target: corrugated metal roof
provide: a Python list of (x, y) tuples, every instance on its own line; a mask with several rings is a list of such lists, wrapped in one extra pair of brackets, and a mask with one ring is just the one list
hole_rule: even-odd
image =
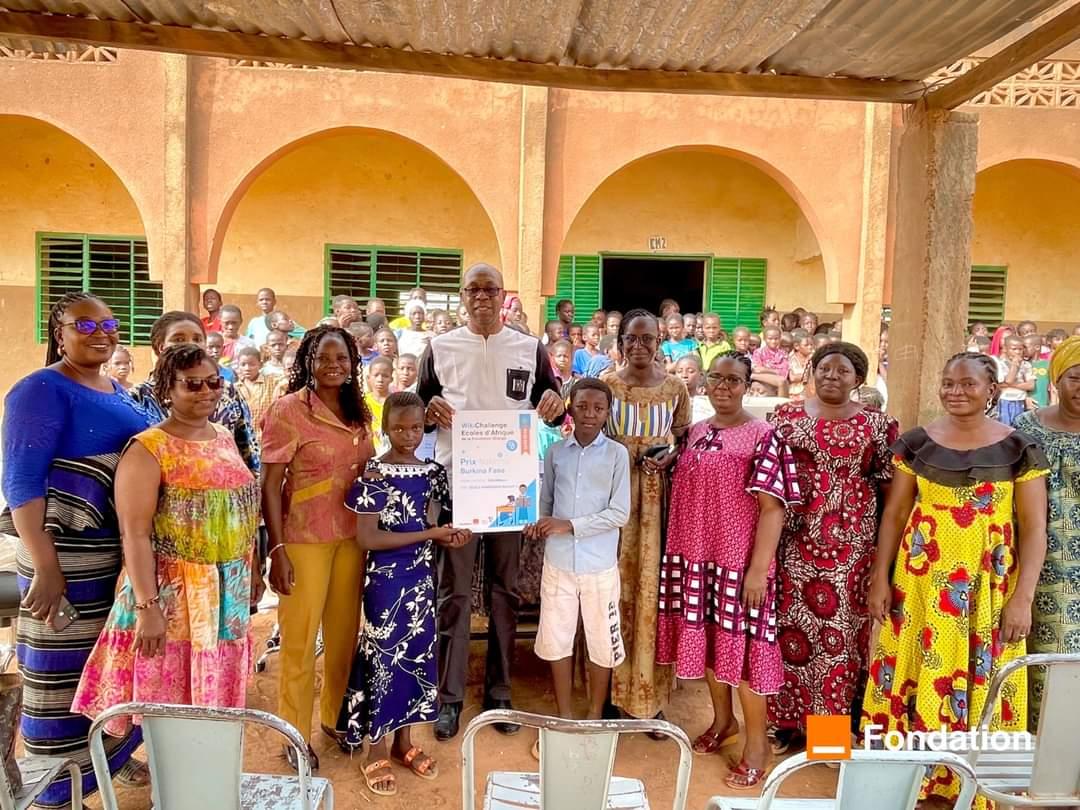
[(92, 17), (109, 21), (155, 23), (344, 44), (349, 43), (461, 56), (474, 56), (568, 66), (670, 71), (733, 72), (885, 79), (924, 79), (939, 68), (976, 51), (1062, 2), (1057, 0), (206, 0), (0, 0), (0, 10)]

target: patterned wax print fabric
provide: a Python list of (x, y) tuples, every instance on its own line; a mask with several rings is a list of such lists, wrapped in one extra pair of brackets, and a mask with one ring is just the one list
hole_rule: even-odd
[(744, 610), (740, 598), (744, 576), (753, 551), (759, 513), (758, 492), (770, 495), (786, 506), (800, 501), (794, 456), (769, 424), (756, 418), (734, 427), (719, 429), (706, 420), (693, 425), (674, 474), (667, 544), (661, 568), (657, 662), (675, 665), (676, 678), (699, 679), (709, 670), (720, 682), (736, 686), (745, 681), (758, 694), (775, 694), (783, 682), (782, 660), (776, 637), (775, 590), (775, 559), (769, 566), (765, 604), (759, 609)]
[(896, 421), (880, 412), (863, 410), (846, 419), (827, 420), (809, 416), (803, 404), (783, 406), (777, 410), (772, 423), (794, 453), (802, 502), (790, 510), (778, 553), (778, 639), (784, 661), (784, 686), (769, 702), (769, 721), (779, 729), (805, 731), (806, 715), (853, 715), (853, 703), (862, 695), (869, 651), (870, 623), (867, 602), (870, 566), (876, 542), (881, 487), (892, 478), (891, 445), (899, 434)]
[[(1015, 431), (996, 444), (962, 452), (936, 444), (921, 427), (905, 433), (894, 446), (896, 473), (916, 478), (917, 496), (903, 533), (894, 568), (891, 619), (883, 626), (874, 651), (862, 709), (862, 722), (879, 724), (885, 731), (966, 731), (979, 723), (990, 684), (1002, 666), (1025, 653), (1024, 641), (1004, 645), (998, 638), (1002, 609), (1015, 588), (1019, 572), (1014, 504), (1015, 484), (1048, 475), (1046, 457), (1030, 437)], [(1020, 670), (1006, 681), (993, 715), (990, 730), (1024, 731), (1027, 723), (1026, 671)], [(950, 771), (939, 767), (924, 784), (924, 795), (955, 799), (958, 787)]]
[(620, 533), (619, 565), (621, 590), (620, 607), (621, 630), (627, 658), (613, 670), (611, 702), (635, 718), (651, 718), (664, 708), (669, 699), (673, 680), (673, 668), (657, 663), (657, 630), (661, 558), (663, 551), (668, 500), (668, 480), (666, 475), (646, 475), (641, 468), (642, 457), (649, 448), (668, 445), (690, 425), (691, 401), (682, 380), (668, 374), (663, 382), (651, 388), (631, 387), (621, 381), (613, 369), (601, 377), (614, 392), (607, 432), (627, 448), (630, 458), (631, 507), (629, 520)]
[[(1019, 417), (1016, 427), (1033, 438), (1045, 452), (1049, 463), (1047, 551), (1042, 573), (1035, 593), (1032, 630), (1027, 640), (1028, 653), (1061, 653), (1080, 654), (1080, 434), (1058, 431), (1045, 427), (1040, 421), (1036, 411)], [(1045, 669), (1038, 667), (1028, 669), (1029, 685), (1029, 730), (1033, 733), (1038, 729), (1038, 719), (1045, 681)]]
[[(153, 523), (152, 540), (161, 605), (167, 621), (164, 654), (149, 659), (135, 653), (135, 595), (130, 580), (125, 575), (106, 624), (83, 671), (72, 709), (93, 718), (114, 704), (138, 701), (218, 707), (244, 707), (250, 662), (249, 609), (251, 586), (251, 558), (259, 517), (259, 486), (238, 452), (230, 432), (215, 424), (215, 438), (205, 441), (183, 440), (155, 427), (133, 438), (154, 456), (161, 468), (161, 492)], [(105, 727), (109, 734), (123, 734), (130, 720), (121, 718)]]
[[(397, 548), (369, 551), (363, 594), (364, 624), (338, 723), (351, 746), (359, 748), (365, 736), (374, 742), (404, 726), (434, 722), (438, 709), (437, 637), (434, 573), (435, 543), (426, 540)], [(391, 532), (415, 532), (430, 528), (429, 509), (450, 508), (449, 487), (445, 469), (439, 463), (395, 464), (375, 459), (369, 463), (365, 477), (355, 481), (346, 498), (347, 507), (359, 514), (379, 514), (379, 529)]]

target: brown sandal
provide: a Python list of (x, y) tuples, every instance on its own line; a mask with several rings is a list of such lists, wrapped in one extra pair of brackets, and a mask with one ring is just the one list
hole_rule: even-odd
[[(416, 775), (427, 780), (433, 780), (437, 778), (438, 774), (437, 762), (423, 751), (419, 746), (413, 746), (400, 758), (392, 754), (392, 758), (397, 762), (408, 768)], [(423, 761), (417, 761), (419, 757), (424, 757)]]
[(739, 737), (739, 732), (737, 724), (734, 732), (730, 733), (725, 729), (724, 737), (710, 728), (696, 738), (693, 743), (692, 749), (695, 754), (706, 755), (717, 753), (721, 749), (738, 741)]
[[(374, 795), (382, 797), (389, 797), (397, 794), (396, 778), (392, 770), (391, 762), (385, 759), (380, 759), (363, 766), (362, 771), (366, 785)], [(385, 769), (389, 773), (376, 777), (374, 773)], [(379, 783), (387, 783), (390, 787), (376, 788)]]
[(752, 789), (758, 785), (766, 775), (766, 769), (762, 768), (754, 768), (747, 765), (744, 761), (740, 761), (737, 765), (730, 769), (730, 773), (724, 778), (724, 784), (728, 787), (733, 789), (742, 790)]

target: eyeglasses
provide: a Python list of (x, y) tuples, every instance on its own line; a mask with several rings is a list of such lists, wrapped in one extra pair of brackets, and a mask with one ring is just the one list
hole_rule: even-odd
[(79, 334), (86, 335), (93, 335), (99, 328), (106, 335), (116, 334), (120, 328), (119, 320), (115, 318), (108, 318), (100, 321), (96, 321), (90, 318), (77, 318), (73, 321), (69, 322), (62, 322), (60, 326), (74, 326)]
[(642, 336), (626, 334), (622, 337), (624, 345), (628, 346), (641, 345), (646, 348), (654, 348), (658, 342), (658, 336), (647, 334)]
[(201, 391), (205, 385), (208, 390), (213, 391), (221, 389), (224, 383), (224, 379), (218, 375), (214, 375), (205, 378), (191, 377), (178, 378), (177, 381), (184, 384), (189, 392), (195, 393)]
[(738, 388), (746, 385), (747, 381), (743, 377), (713, 374), (708, 374), (705, 379), (710, 386), (732, 389)]
[(477, 298), (482, 296), (490, 299), (496, 297), (502, 288), (494, 286), (483, 286), (481, 287), (467, 287), (463, 289), (463, 293), (470, 298)]

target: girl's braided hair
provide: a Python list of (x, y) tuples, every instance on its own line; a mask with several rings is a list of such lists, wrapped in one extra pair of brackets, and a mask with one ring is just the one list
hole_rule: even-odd
[(339, 338), (347, 348), (350, 364), (350, 375), (341, 387), (339, 392), (340, 402), (344, 416), (351, 425), (363, 427), (368, 430), (371, 426), (372, 417), (364, 398), (362, 382), (362, 370), (358, 351), (355, 341), (347, 331), (339, 327), (328, 325), (314, 327), (306, 333), (297, 349), (295, 362), (291, 370), (287, 393), (294, 393), (307, 388), (314, 389), (315, 383), (313, 369), (315, 356), (322, 341), (331, 336)]
[(69, 307), (75, 304), (88, 301), (95, 301), (107, 307), (106, 303), (98, 296), (88, 292), (73, 292), (63, 295), (52, 307), (49, 314), (48, 325), (46, 366), (52, 365), (60, 361), (62, 356), (58, 335), (63, 317)]

